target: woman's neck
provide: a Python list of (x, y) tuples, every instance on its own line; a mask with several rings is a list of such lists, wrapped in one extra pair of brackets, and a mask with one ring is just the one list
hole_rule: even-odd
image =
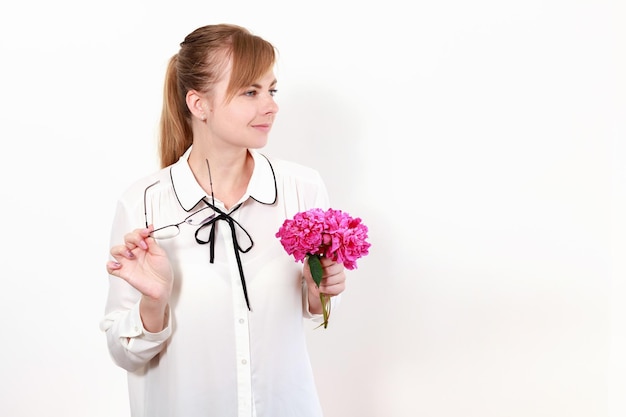
[(254, 161), (252, 157), (246, 149), (240, 149), (236, 152), (226, 153), (195, 152), (197, 148), (192, 148), (188, 162), (197, 182), (209, 196), (213, 195), (215, 198), (223, 203), (226, 209), (229, 209), (239, 201), (246, 191), (254, 168)]

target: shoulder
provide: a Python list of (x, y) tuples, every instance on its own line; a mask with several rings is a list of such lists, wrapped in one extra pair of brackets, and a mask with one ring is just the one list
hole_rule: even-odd
[(165, 186), (166, 187), (171, 188), (170, 166), (156, 171), (137, 179), (128, 185), (127, 188), (122, 191), (119, 197), (119, 202), (134, 202), (139, 200), (143, 200), (143, 197), (147, 189), (154, 191)]
[(293, 214), (298, 211), (305, 210), (312, 207), (319, 207), (324, 208), (328, 206), (328, 195), (326, 186), (320, 173), (317, 169), (311, 167), (303, 164), (278, 158), (265, 156), (272, 168), (275, 182), (276, 191), (286, 208), (286, 212)]
[(301, 164), (296, 162), (273, 157), (263, 154), (263, 155), (269, 162), (273, 170), (277, 180), (290, 180), (299, 182), (316, 183), (322, 183), (322, 178), (318, 170), (309, 166)]

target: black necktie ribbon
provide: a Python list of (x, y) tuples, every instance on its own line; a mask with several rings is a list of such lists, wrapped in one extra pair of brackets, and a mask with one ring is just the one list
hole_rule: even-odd
[[(214, 210), (216, 214), (198, 228), (195, 233), (196, 242), (200, 244), (210, 244), (210, 263), (214, 263), (216, 226), (217, 222), (221, 220), (227, 222), (230, 227), (233, 243), (233, 247), (238, 266), (239, 273), (247, 308), (251, 311), (244, 274), (240, 253), (247, 253), (253, 246), (253, 242), (249, 233), (234, 219), (229, 215), (241, 207), (240, 203), (227, 214), (204, 199), (204, 201), (210, 208)], [(242, 248), (237, 238), (237, 227), (248, 236), (250, 243), (247, 248)], [(199, 237), (200, 231), (207, 227), (211, 227), (207, 241)]]

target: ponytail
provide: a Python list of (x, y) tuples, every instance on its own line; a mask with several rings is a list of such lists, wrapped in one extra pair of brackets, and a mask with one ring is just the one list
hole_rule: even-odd
[(181, 94), (178, 82), (177, 70), (178, 54), (176, 54), (170, 60), (167, 67), (163, 95), (163, 105), (160, 123), (159, 153), (160, 157), (160, 164), (162, 168), (166, 167), (176, 162), (192, 144), (193, 137), (190, 122), (190, 116), (189, 111), (186, 105), (185, 97)]

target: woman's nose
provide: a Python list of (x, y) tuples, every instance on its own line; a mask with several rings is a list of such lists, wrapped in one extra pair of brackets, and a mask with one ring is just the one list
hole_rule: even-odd
[(264, 111), (265, 114), (274, 114), (278, 112), (279, 108), (277, 103), (272, 95), (268, 95), (266, 100)]

